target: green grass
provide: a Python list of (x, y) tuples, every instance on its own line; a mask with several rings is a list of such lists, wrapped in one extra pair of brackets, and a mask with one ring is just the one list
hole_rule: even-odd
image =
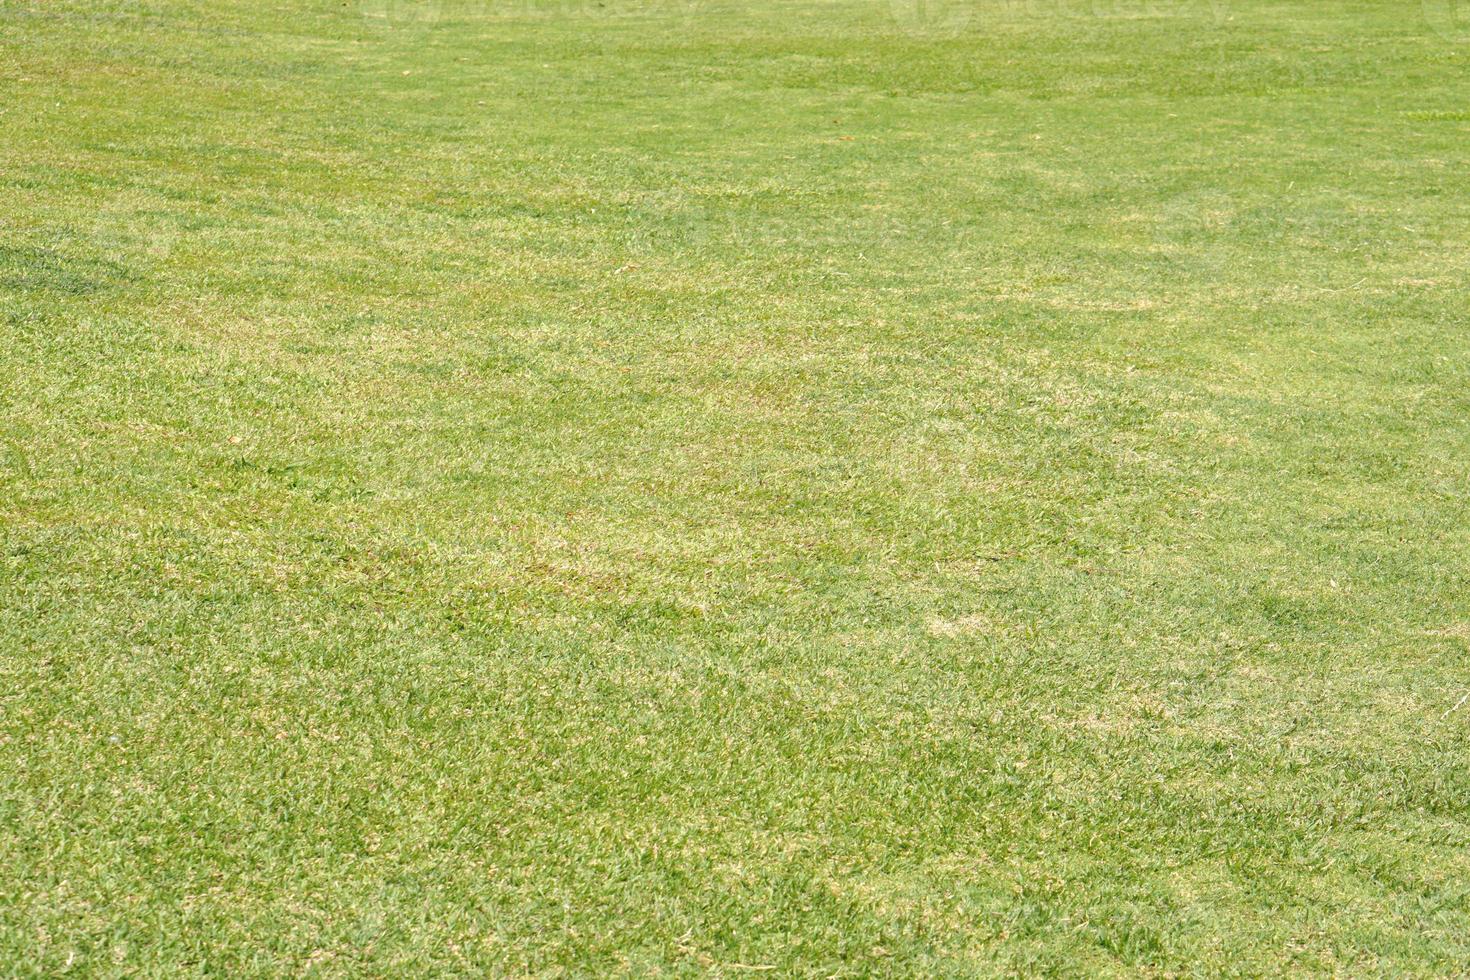
[(1470, 703), (1470, 460), (1470, 22), (1452, 2), (882, 2), (875, 0), (281, 0), (0, 0), (0, 972), (7, 974), (702, 974), (725, 975), (1462, 973), (1470, 959)]

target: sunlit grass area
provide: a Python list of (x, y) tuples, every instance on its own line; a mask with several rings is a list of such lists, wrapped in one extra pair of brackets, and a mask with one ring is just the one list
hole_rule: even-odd
[(0, 973), (511, 975), (1457, 974), (1470, 959), (1470, 231), (1470, 23), (1455, 4), (1238, 0), (1103, 3), (832, 0), (407, 0), (240, 2), (0, 0)]

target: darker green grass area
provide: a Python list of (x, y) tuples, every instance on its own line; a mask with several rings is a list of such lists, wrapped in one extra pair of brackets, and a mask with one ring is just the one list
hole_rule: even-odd
[(1450, 4), (1271, 2), (537, 2), (410, 0), (284, 4), (0, 0), (0, 973), (94, 974), (1455, 975), (1470, 958), (1470, 478), (1466, 35)]

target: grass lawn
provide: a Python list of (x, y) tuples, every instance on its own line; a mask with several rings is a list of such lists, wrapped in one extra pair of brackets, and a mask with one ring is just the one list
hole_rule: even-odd
[(1470, 18), (1455, 0), (280, 0), (0, 0), (0, 974), (295, 975), (470, 973), (557, 975), (1453, 974), (1470, 964), (1470, 384)]

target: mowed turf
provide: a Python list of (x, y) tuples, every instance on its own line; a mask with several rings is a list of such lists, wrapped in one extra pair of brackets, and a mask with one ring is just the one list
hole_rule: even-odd
[(1360, 2), (879, 3), (874, 0), (424, 0), (229, 2), (0, 0), (0, 973), (226, 975), (450, 973), (800, 975), (1460, 973), (1470, 961), (1470, 352), (1470, 27), (1453, 3)]

